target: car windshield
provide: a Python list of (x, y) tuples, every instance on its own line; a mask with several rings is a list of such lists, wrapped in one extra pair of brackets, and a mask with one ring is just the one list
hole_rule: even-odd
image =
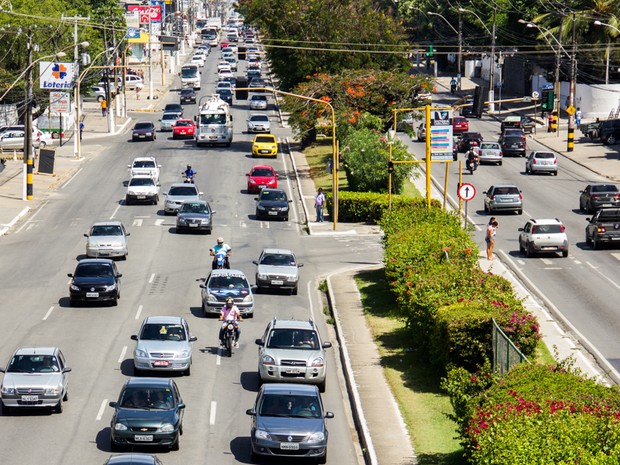
[(316, 396), (304, 395), (266, 394), (261, 398), (258, 408), (258, 414), (262, 416), (285, 417), (314, 418), (322, 418), (319, 400)]
[(211, 124), (224, 124), (226, 121), (226, 116), (223, 114), (210, 114), (206, 115), (201, 115), (200, 122), (200, 124), (206, 125)]
[(121, 407), (126, 408), (151, 410), (150, 409), (164, 410), (174, 408), (174, 402), (171, 390), (167, 388), (151, 388), (139, 387), (133, 388), (129, 387), (124, 390), (119, 403)]
[(186, 333), (182, 324), (145, 324), (142, 329), (140, 336), (141, 341), (142, 340), (171, 341), (182, 341), (186, 340)]
[(187, 121), (181, 120), (176, 122), (175, 126), (180, 127), (188, 127), (192, 126), (192, 122), (191, 121)]
[(252, 117), (251, 115), (250, 121), (255, 122), (269, 122), (269, 120), (268, 116), (264, 115), (253, 115)]
[(256, 143), (275, 143), (275, 137), (273, 136), (268, 136), (264, 135), (266, 136), (257, 136), (255, 140)]
[(209, 288), (220, 289), (249, 289), (249, 284), (246, 278), (241, 276), (228, 275), (226, 276), (215, 276), (210, 279), (208, 285)]
[(613, 185), (596, 185), (592, 186), (591, 191), (593, 193), (601, 193), (606, 192), (604, 193), (610, 192), (614, 193), (618, 192), (618, 190), (617, 186)]
[(232, 93), (230, 89), (228, 88), (220, 88), (216, 90), (219, 95), (229, 96), (227, 95), (232, 95)]
[(179, 211), (179, 213), (199, 213), (201, 214), (208, 213), (208, 210), (206, 204), (200, 203), (184, 203), (181, 207)]
[(103, 225), (99, 226), (93, 226), (90, 236), (122, 236), (123, 234), (121, 226), (117, 225)]
[(178, 118), (178, 114), (174, 113), (169, 113), (171, 114), (164, 114), (162, 118), (162, 120), (177, 120)]
[(137, 160), (139, 161), (134, 161), (133, 166), (133, 168), (156, 168), (156, 165), (154, 161), (146, 160)]
[(141, 123), (136, 123), (134, 129), (138, 130), (143, 129), (152, 129), (153, 127), (152, 123), (148, 122), (143, 122)]
[(318, 338), (316, 332), (312, 330), (294, 329), (275, 329), (271, 331), (268, 340), (267, 347), (277, 349), (304, 349), (313, 350), (318, 349)]
[(9, 373), (47, 373), (60, 372), (59, 362), (55, 356), (51, 355), (36, 355), (30, 354), (28, 355), (17, 355), (13, 357), (6, 371)]
[(181, 72), (181, 76), (184, 78), (191, 78), (197, 76), (198, 72), (198, 70), (199, 69), (191, 67), (193, 68), (182, 68)]
[(270, 177), (274, 176), (274, 174), (272, 170), (268, 169), (255, 169), (254, 171), (253, 169), (251, 176), (258, 177)]
[(252, 80), (250, 83), (250, 87), (264, 87), (265, 85), (265, 81), (261, 79), (252, 79)]
[(260, 196), (260, 200), (265, 201), (265, 200), (270, 201), (286, 201), (287, 199), (286, 194), (282, 191), (270, 191), (262, 190)]
[(533, 225), (532, 228), (532, 234), (542, 234), (555, 233), (559, 233), (563, 232), (563, 228), (562, 225), (556, 224), (550, 224), (548, 225)]
[(553, 153), (547, 152), (539, 152), (535, 154), (535, 158), (540, 159), (551, 159), (555, 158), (555, 155)]
[(276, 254), (268, 253), (263, 255), (259, 263), (263, 265), (278, 266), (296, 266), (295, 259), (293, 255), (287, 254)]
[(493, 193), (495, 195), (519, 195), (519, 191), (518, 188), (514, 187), (496, 187)]
[(194, 93), (193, 89), (182, 89), (181, 94), (181, 95), (186, 96), (193, 95), (195, 92)]
[(130, 180), (129, 185), (129, 186), (133, 187), (140, 186), (154, 186), (155, 184), (153, 179), (148, 177), (135, 177)]
[(498, 144), (494, 143), (482, 143), (481, 145), (481, 149), (495, 149), (495, 150), (499, 149)]
[(179, 186), (175, 187), (171, 187), (169, 192), (168, 195), (171, 196), (193, 196), (198, 195), (198, 193), (195, 187), (191, 186)]
[(76, 277), (109, 277), (114, 275), (113, 271), (111, 266), (106, 264), (92, 263), (86, 264), (80, 264), (77, 268), (75, 274)]

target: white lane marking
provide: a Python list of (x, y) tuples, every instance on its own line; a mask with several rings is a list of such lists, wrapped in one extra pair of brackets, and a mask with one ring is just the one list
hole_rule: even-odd
[(108, 403), (108, 399), (103, 399), (103, 400), (100, 407), (96, 417), (96, 421), (100, 421), (102, 418), (105, 408), (106, 407)]
[(81, 171), (82, 169), (83, 168), (79, 168), (76, 172), (66, 183), (61, 186), (61, 189), (63, 189), (69, 185)]
[(240, 227), (243, 228), (247, 228), (247, 223), (243, 220), (242, 219), (239, 223)]
[(620, 260), (620, 253), (615, 252), (611, 252), (613, 253), (609, 254), (618, 260)]
[(307, 284), (308, 295), (309, 305), (312, 321), (316, 321), (314, 314), (314, 310), (312, 301), (311, 296), (311, 282), (310, 280)]
[(28, 231), (35, 227), (35, 224), (34, 223), (30, 223), (26, 229)]
[(545, 267), (542, 269), (547, 270), (560, 270), (563, 268), (559, 267)]
[(155, 276), (154, 272), (150, 277), (148, 282), (150, 285), (153, 281), (155, 277)]
[(119, 365), (124, 360), (128, 347), (126, 346), (124, 346), (122, 350), (119, 358), (118, 361)]
[(16, 232), (17, 233), (18, 233), (25, 227), (31, 223), (34, 219), (43, 209), (48, 203), (50, 201), (46, 200), (41, 206)]
[(134, 219), (132, 223), (132, 226), (137, 227), (142, 226), (143, 222), (143, 219)]
[(51, 306), (43, 318), (43, 321), (47, 320), (48, 318), (51, 314), (54, 308), (54, 306)]
[(138, 308), (135, 318), (135, 320), (138, 320), (142, 311), (143, 307), (141, 304)]
[(166, 220), (162, 219), (158, 219), (155, 221), (155, 225), (157, 226), (161, 226), (164, 222)]
[(577, 260), (574, 260), (574, 262), (576, 265), (580, 265), (582, 264), (581, 261)]
[(137, 215), (137, 216), (134, 217), (136, 218), (140, 218), (147, 219), (151, 217), (150, 215), (142, 216)]
[(111, 220), (114, 219), (115, 216), (119, 209), (120, 209), (121, 205), (120, 203), (119, 203), (116, 208), (112, 214), (109, 219)]
[(549, 266), (553, 265), (553, 263), (550, 259), (546, 258), (540, 258), (540, 260), (545, 264), (543, 265)]
[(209, 423), (212, 427), (215, 423), (216, 415), (217, 403), (216, 401), (211, 401), (211, 407), (210, 414)]
[[(287, 186), (288, 190), (288, 195), (289, 199), (293, 199), (292, 192), (293, 192), (291, 180), (289, 176), (287, 176), (286, 181)], [(293, 210), (293, 219), (295, 223), (298, 223), (298, 215), (296, 203), (294, 201), (290, 204)], [(289, 172), (288, 165), (286, 159), (286, 157), (282, 156), (282, 159), (285, 169), (286, 172)]]
[(216, 359), (216, 366), (222, 365), (221, 364), (221, 350), (218, 346), (218, 353)]
[(586, 262), (586, 263), (590, 268), (601, 276), (609, 282), (615, 287), (618, 289), (620, 289), (620, 285), (619, 285), (604, 274), (600, 271), (599, 272), (598, 268), (593, 265), (589, 262)]

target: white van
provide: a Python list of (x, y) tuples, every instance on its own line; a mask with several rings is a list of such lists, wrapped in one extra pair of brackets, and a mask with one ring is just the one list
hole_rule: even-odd
[(195, 89), (200, 90), (201, 86), (201, 76), (200, 71), (198, 65), (193, 64), (182, 66), (180, 74), (181, 78), (181, 83), (183, 87), (191, 87)]

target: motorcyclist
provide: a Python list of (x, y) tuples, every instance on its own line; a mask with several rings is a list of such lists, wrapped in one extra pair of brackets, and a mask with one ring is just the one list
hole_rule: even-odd
[(216, 257), (218, 253), (223, 253), (225, 256), (224, 261), (225, 259), (224, 266), (226, 268), (230, 268), (230, 257), (232, 253), (232, 249), (228, 244), (224, 243), (223, 237), (217, 237), (217, 243), (210, 251), (210, 255), (214, 257), (212, 265), (212, 269), (216, 269), (217, 265), (217, 261)]
[[(219, 319), (221, 321), (229, 322), (230, 321), (235, 322), (243, 321), (239, 308), (234, 304), (234, 300), (230, 297), (228, 297), (224, 306), (222, 307)], [(235, 348), (240, 347), (238, 342), (240, 334), (240, 329), (238, 324), (235, 324)], [(224, 336), (225, 328), (225, 324), (223, 324), (220, 329), (219, 336), (220, 343), (223, 347), (225, 345)]]
[(193, 181), (193, 177), (195, 176), (197, 172), (193, 170), (190, 164), (188, 164), (186, 170), (181, 173), (186, 177), (186, 181)]
[(467, 169), (476, 169), (479, 163), (479, 149), (476, 141), (472, 142), (469, 150), (467, 153)]

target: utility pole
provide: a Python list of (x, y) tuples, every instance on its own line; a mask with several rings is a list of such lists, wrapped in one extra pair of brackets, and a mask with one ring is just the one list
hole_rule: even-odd
[(564, 17), (563, 16), (561, 22), (560, 20), (558, 39), (558, 46), (556, 58), (555, 77), (554, 90), (555, 88), (555, 95), (554, 110), (556, 114), (554, 121), (555, 121), (555, 126), (556, 136), (559, 137), (560, 129), (559, 121), (560, 109), (560, 101), (561, 103), (560, 95), (561, 91), (560, 80), (560, 75), (561, 57), (562, 47), (561, 43), (562, 37), (563, 21)]
[[(575, 12), (572, 15), (573, 28), (572, 33), (572, 39), (571, 74), (569, 100), (569, 106), (575, 108), (576, 69), (577, 65), (576, 60), (576, 31)], [(569, 112), (569, 120), (567, 142), (567, 152), (572, 152), (574, 149), (574, 139), (575, 123), (574, 112)]]
[(493, 12), (492, 34), (491, 55), (490, 76), (489, 97), (489, 112), (493, 112), (495, 110), (494, 99), (494, 82), (495, 60), (496, 31), (496, 19), (497, 5), (495, 2)]
[(458, 48), (457, 71), (457, 81), (458, 89), (461, 90), (462, 67), (462, 14), (459, 10), (458, 31)]
[(31, 26), (27, 31), (27, 50), (28, 54), (27, 61), (26, 86), (26, 102), (25, 107), (23, 159), (24, 161), (24, 183), (23, 200), (33, 200), (33, 161), (32, 118), (33, 88), (32, 68), (33, 66), (33, 47), (32, 38), (33, 34)]
[(151, 20), (150, 9), (148, 17), (149, 18), (148, 27), (148, 75), (149, 95), (148, 97), (151, 102), (154, 98), (153, 91), (153, 87), (152, 64), (152, 22)]

